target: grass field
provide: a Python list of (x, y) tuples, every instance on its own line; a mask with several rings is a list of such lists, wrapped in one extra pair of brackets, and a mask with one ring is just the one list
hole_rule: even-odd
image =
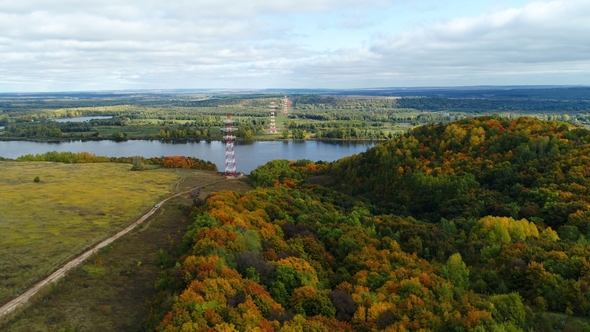
[[(182, 211), (193, 202), (188, 195), (181, 195), (172, 199), (159, 208), (157, 213), (132, 232), (100, 251), (80, 267), (73, 270), (53, 287), (39, 296), (13, 319), (4, 323), (0, 322), (0, 331), (11, 332), (50, 331), (74, 331), (78, 332), (93, 331), (107, 331), (134, 332), (146, 330), (146, 319), (150, 313), (149, 302), (156, 296), (155, 281), (161, 270), (158, 261), (158, 250), (162, 249), (170, 253), (173, 260), (175, 251), (191, 221)], [(208, 193), (223, 190), (233, 190), (244, 192), (253, 189), (241, 180), (226, 180), (213, 172), (177, 169), (172, 171), (182, 178), (175, 192), (182, 192), (198, 186), (204, 186), (200, 197), (205, 197)], [(171, 294), (166, 300), (170, 307), (174, 301)]]
[[(17, 296), (42, 277), (49, 274), (70, 259), (94, 244), (128, 225), (149, 208), (160, 198), (169, 194), (180, 178), (176, 173), (164, 170), (137, 172), (130, 171), (132, 165), (111, 163), (99, 164), (69, 164), (45, 162), (0, 162), (0, 267), (0, 304)], [(40, 182), (34, 182), (35, 177), (39, 177)]]

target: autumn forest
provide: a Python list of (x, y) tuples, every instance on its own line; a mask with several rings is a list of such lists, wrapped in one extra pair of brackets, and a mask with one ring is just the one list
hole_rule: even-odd
[(250, 173), (249, 182), (258, 189), (243, 193), (223, 191), (195, 201), (190, 213), (192, 222), (177, 252), (160, 251), (159, 260), (162, 271), (156, 283), (159, 294), (151, 303), (150, 329), (165, 331), (590, 331), (590, 157), (590, 131), (568, 123), (523, 117), (511, 120), (500, 116), (482, 116), (445, 124), (427, 124), (361, 153), (332, 163), (274, 160)]

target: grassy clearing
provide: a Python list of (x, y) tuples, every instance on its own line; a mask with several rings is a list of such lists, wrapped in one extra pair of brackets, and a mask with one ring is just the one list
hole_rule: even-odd
[[(8, 332), (51, 331), (145, 331), (145, 321), (150, 313), (149, 303), (156, 295), (154, 284), (160, 270), (158, 259), (158, 250), (162, 249), (174, 256), (176, 246), (180, 243), (190, 220), (181, 212), (192, 203), (188, 195), (180, 195), (164, 204), (157, 213), (134, 231), (93, 256), (82, 266), (69, 273), (62, 281), (39, 297), (12, 320), (0, 326), (0, 330)], [(242, 192), (253, 189), (240, 180), (226, 180), (212, 172), (178, 169), (173, 171), (182, 179), (175, 191), (181, 192), (197, 186), (204, 186), (201, 196), (204, 198), (209, 192), (231, 189)], [(174, 298), (170, 297), (166, 300), (172, 303)]]
[[(89, 247), (126, 226), (148, 209), (160, 198), (169, 194), (180, 177), (172, 171), (159, 170), (140, 172), (130, 172), (131, 165), (110, 163), (100, 164), (68, 164), (45, 162), (0, 162), (0, 192), (2, 196), (0, 203), (0, 293), (0, 304), (17, 296), (42, 277), (49, 274), (64, 263)], [(39, 177), (40, 182), (34, 182), (35, 177)]]

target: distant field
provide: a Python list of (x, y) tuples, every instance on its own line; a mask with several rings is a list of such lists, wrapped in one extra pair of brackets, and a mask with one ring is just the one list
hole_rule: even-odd
[[(100, 164), (68, 164), (45, 162), (0, 162), (0, 304), (18, 295), (38, 279), (50, 273), (62, 264), (92, 245), (123, 228), (148, 209), (160, 198), (171, 192), (179, 177), (176, 173), (164, 170), (136, 172), (130, 171), (131, 165), (110, 163)], [(35, 177), (39, 177), (41, 182), (34, 182)]]

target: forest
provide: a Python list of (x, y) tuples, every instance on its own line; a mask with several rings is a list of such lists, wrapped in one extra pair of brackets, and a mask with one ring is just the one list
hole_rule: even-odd
[[(237, 127), (235, 134), (238, 140), (316, 139), (385, 140), (404, 134), (416, 126), (437, 123), (447, 123), (476, 116), (497, 114), (509, 118), (529, 116), (545, 120), (563, 121), (578, 125), (590, 125), (590, 102), (587, 98), (588, 88), (529, 88), (490, 87), (478, 89), (428, 89), (340, 90), (318, 92), (303, 90), (285, 91), (285, 94), (269, 91), (242, 93), (216, 93), (209, 91), (127, 92), (107, 93), (17, 94), (0, 94), (0, 140), (112, 140), (119, 141), (135, 139), (178, 141), (222, 140), (225, 115), (231, 113)], [(274, 101), (276, 105), (276, 121), (277, 133), (270, 133), (270, 104)], [(82, 122), (61, 122), (68, 119), (97, 116), (110, 117)], [(283, 99), (286, 95), (287, 116), (284, 113)]]
[(469, 117), (456, 122), (424, 125), (364, 152), (332, 163), (275, 160), (252, 171), (249, 180), (257, 189), (244, 193), (225, 191), (211, 194), (203, 201), (195, 201), (191, 214), (193, 222), (177, 252), (160, 251), (161, 274), (156, 283), (160, 295), (151, 302), (150, 326), (157, 331), (551, 331), (590, 331), (590, 155), (590, 131), (569, 123), (524, 117), (512, 119), (496, 116)]

